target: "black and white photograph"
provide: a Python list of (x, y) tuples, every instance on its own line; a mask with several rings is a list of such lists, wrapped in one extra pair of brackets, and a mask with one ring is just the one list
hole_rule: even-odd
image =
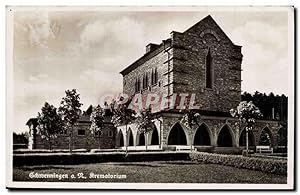
[(294, 190), (295, 95), (294, 28), (294, 6), (203, 7), (199, 6), (181, 7), (172, 6), (118, 7), (75, 7), (67, 6), (37, 7), (6, 6), (7, 41), (6, 50), (7, 114), (6, 140), (7, 160), (6, 188), (87, 189), (183, 189), (206, 190), (229, 189), (249, 189)]

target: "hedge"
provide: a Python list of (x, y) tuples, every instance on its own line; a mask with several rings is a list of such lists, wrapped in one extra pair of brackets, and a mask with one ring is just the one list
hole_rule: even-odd
[(114, 162), (127, 162), (150, 161), (162, 161), (185, 160), (191, 160), (195, 162), (211, 164), (216, 164), (228, 166), (232, 166), (238, 168), (242, 168), (259, 171), (283, 175), (287, 175), (287, 160), (283, 159), (266, 158), (258, 157), (246, 157), (239, 155), (229, 155), (209, 153), (199, 152), (184, 153), (176, 152), (146, 152), (148, 153), (140, 152), (130, 152), (126, 156), (124, 152), (112, 152), (108, 153), (75, 153), (71, 154), (65, 153), (33, 153), (13, 154), (13, 166), (36, 165), (49, 165), (86, 164), (91, 163)]
[[(71, 151), (68, 149), (56, 149), (52, 150), (42, 149), (36, 149), (32, 150), (28, 149), (16, 149), (18, 150), (13, 150), (13, 153), (16, 154), (25, 154), (42, 153), (68, 153)], [(89, 152), (89, 150), (85, 149), (73, 149), (73, 151), (71, 152), (76, 153)]]
[(34, 153), (30, 154), (13, 154), (13, 167), (19, 166), (23, 166), (28, 165), (26, 166), (39, 165), (73, 165), (94, 163), (113, 162), (130, 162), (153, 161), (167, 161), (186, 160), (190, 160), (189, 153), (167, 152), (149, 152), (145, 153), (141, 152), (131, 152), (126, 155), (125, 152), (113, 152), (109, 153), (75, 153), (71, 154), (63, 153), (47, 153), (49, 154), (44, 153), (38, 154)]
[(288, 174), (287, 173), (287, 160), (272, 159), (264, 158), (250, 157), (246, 157), (239, 155), (230, 155), (216, 154), (200, 152), (191, 152), (190, 155), (191, 160), (194, 161), (202, 163), (213, 164), (217, 164), (221, 165), (232, 166), (238, 168), (242, 168), (259, 171), (277, 174), (284, 175)]

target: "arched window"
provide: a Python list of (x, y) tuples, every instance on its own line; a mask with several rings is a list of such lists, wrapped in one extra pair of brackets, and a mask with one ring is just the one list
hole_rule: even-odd
[(119, 141), (118, 145), (119, 147), (123, 147), (124, 145), (124, 140), (122, 131), (120, 131), (118, 135), (118, 143)]
[(159, 145), (159, 140), (158, 129), (157, 131), (156, 127), (154, 127), (152, 135), (151, 142), (150, 144), (153, 145)]
[(229, 129), (227, 125), (223, 127), (219, 133), (217, 143), (219, 147), (232, 147), (232, 137)]
[(210, 137), (207, 126), (204, 124), (203, 124), (197, 129), (194, 139), (194, 145), (209, 145), (211, 144)]
[[(239, 142), (239, 146), (246, 146), (246, 131), (245, 127), (242, 131), (242, 133), (240, 135)], [(254, 136), (252, 131), (248, 131), (248, 142), (249, 146), (254, 146)]]
[(149, 83), (148, 82), (148, 73), (145, 73), (143, 76), (143, 89), (147, 89)]
[(139, 144), (137, 145), (141, 146), (145, 146), (145, 136), (142, 132), (140, 135), (139, 133)]
[(135, 92), (141, 91), (140, 90), (140, 80), (137, 78), (135, 82)]
[(157, 68), (155, 68), (154, 75), (154, 84), (157, 84), (158, 80), (158, 75)]
[(151, 85), (154, 85), (155, 83), (154, 79), (155, 79), (154, 73), (155, 74), (152, 68), (151, 75)]
[(128, 146), (134, 146), (133, 135), (132, 131), (130, 128), (128, 131), (129, 137)]
[(212, 68), (213, 70), (212, 63), (212, 58), (211, 53), (209, 48), (207, 55), (206, 56), (206, 88), (212, 88), (213, 78), (213, 72)]
[(183, 129), (179, 123), (176, 123), (172, 128), (170, 131), (168, 138), (168, 145), (187, 145), (187, 141), (185, 133)]
[(143, 76), (143, 89), (147, 88), (146, 87), (146, 78), (144, 74)]
[(157, 68), (153, 69), (155, 70), (152, 69), (151, 74), (151, 85), (153, 85), (157, 84), (158, 80), (158, 77)]
[(272, 141), (271, 132), (269, 128), (267, 127), (265, 127), (262, 131), (260, 136), (259, 145), (272, 146)]
[(148, 73), (146, 73), (145, 76), (145, 88), (147, 88), (149, 84), (148, 81)]

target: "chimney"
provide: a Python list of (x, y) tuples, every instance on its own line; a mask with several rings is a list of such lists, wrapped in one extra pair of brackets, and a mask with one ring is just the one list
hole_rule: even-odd
[(159, 45), (151, 43), (149, 43), (146, 47), (146, 53), (150, 52), (154, 50), (159, 47)]

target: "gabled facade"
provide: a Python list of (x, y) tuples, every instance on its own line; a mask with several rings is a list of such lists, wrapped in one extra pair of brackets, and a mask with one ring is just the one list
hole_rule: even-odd
[[(181, 121), (183, 114), (179, 110), (173, 109), (151, 108), (160, 116), (155, 123), (156, 127), (150, 134), (141, 136), (138, 131), (134, 123), (130, 125), (127, 133), (125, 127), (118, 127), (117, 142), (116, 140), (117, 147), (131, 146), (135, 149), (141, 147), (140, 139), (144, 140), (147, 139), (150, 144), (154, 138), (160, 142), (156, 145), (149, 144), (152, 149), (166, 150), (173, 149), (188, 149), (197, 148), (203, 151), (216, 151), (221, 150), (238, 151), (245, 146), (245, 127), (235, 118), (230, 117), (229, 110), (237, 107), (241, 100), (241, 68), (243, 56), (241, 52), (241, 46), (235, 45), (228, 37), (214, 20), (211, 16), (207, 16), (195, 25), (183, 32), (171, 32), (170, 37), (159, 44), (155, 44), (151, 43), (146, 46), (146, 53), (141, 57), (122, 71), (123, 79), (123, 93), (132, 96), (136, 94), (142, 94), (142, 96), (152, 93), (171, 98), (177, 94), (185, 93), (196, 95), (195, 101), (201, 116), (201, 122), (199, 127), (186, 127)], [(249, 135), (252, 148), (257, 145), (260, 145), (262, 137), (267, 134), (269, 144), (273, 147), (277, 147), (278, 132), (281, 127), (278, 121), (272, 120), (259, 120), (253, 132)]]
[(200, 110), (225, 112), (237, 106), (241, 99), (241, 67), (242, 61), (241, 46), (234, 45), (210, 15), (202, 20), (184, 32), (171, 32), (170, 38), (157, 45), (152, 43), (146, 46), (146, 54), (140, 58), (121, 72), (123, 76), (123, 92), (130, 95), (137, 93), (141, 93), (145, 95), (149, 93), (155, 93), (172, 98), (173, 94), (188, 93), (196, 93), (196, 105), (200, 106)]

